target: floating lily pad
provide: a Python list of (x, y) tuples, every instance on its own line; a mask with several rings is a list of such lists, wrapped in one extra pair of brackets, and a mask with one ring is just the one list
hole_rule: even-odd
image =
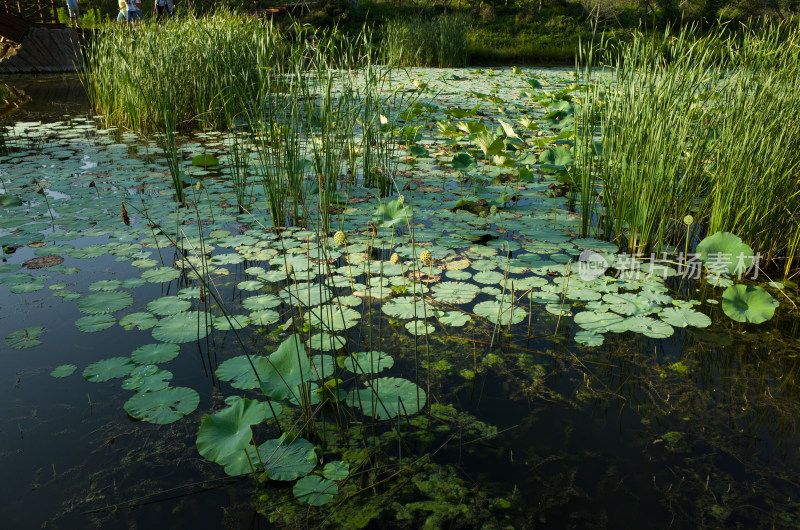
[(152, 334), (155, 339), (165, 342), (172, 343), (182, 343), (189, 342), (201, 339), (207, 336), (211, 329), (212, 317), (205, 312), (193, 311), (188, 311), (168, 316), (160, 320), (156, 326), (152, 329)]
[(516, 324), (523, 321), (527, 316), (527, 311), (521, 307), (517, 306), (513, 306), (509, 303), (503, 304), (497, 301), (486, 301), (476, 304), (473, 310), (475, 314), (485, 317), (493, 323), (498, 323), (502, 325)]
[(429, 324), (422, 320), (413, 320), (405, 324), (405, 327), (408, 332), (413, 335), (429, 335), (435, 331), (435, 327)]
[(353, 391), (348, 395), (347, 400), (348, 405), (360, 408), (365, 415), (374, 416), (380, 419), (388, 419), (396, 417), (398, 414), (411, 415), (419, 411), (424, 405), (426, 401), (426, 395), (423, 389), (412, 382), (401, 378), (386, 377), (373, 380), (371, 384), (367, 384), (367, 388)]
[(199, 404), (199, 395), (192, 389), (184, 387), (172, 387), (153, 392), (137, 393), (125, 403), (124, 408), (131, 417), (156, 424), (168, 424), (176, 421), (195, 410)]
[(297, 481), (293, 487), (293, 494), (295, 498), (312, 506), (321, 506), (329, 503), (338, 492), (338, 485), (333, 481), (314, 475), (306, 476)]
[(689, 326), (700, 328), (708, 327), (711, 323), (711, 319), (701, 312), (687, 308), (666, 308), (659, 313), (659, 317), (665, 322), (673, 326), (682, 328)]
[(394, 363), (394, 359), (389, 355), (383, 352), (377, 351), (355, 353), (344, 360), (343, 367), (348, 370), (355, 373), (377, 373), (383, 370), (391, 368)]
[(158, 323), (158, 319), (149, 312), (136, 312), (123, 316), (118, 323), (126, 330), (145, 330), (150, 329)]
[(12, 348), (19, 349), (31, 348), (41, 344), (39, 338), (45, 328), (38, 326), (21, 329), (10, 334), (5, 339), (6, 344)]
[(699, 260), (714, 274), (723, 274), (742, 275), (752, 264), (754, 257), (753, 250), (734, 234), (727, 232), (718, 232), (703, 239), (696, 247), (696, 253)]
[(148, 270), (141, 274), (141, 278), (151, 283), (162, 283), (174, 280), (180, 277), (181, 272), (177, 269), (169, 267), (160, 267), (160, 268)]
[(323, 470), (323, 475), (330, 480), (343, 480), (349, 475), (349, 463), (342, 461), (331, 461), (326, 464)]
[(89, 295), (78, 302), (78, 309), (82, 312), (91, 315), (105, 314), (115, 312), (130, 306), (133, 302), (133, 298), (130, 293), (123, 291), (105, 291)]
[(261, 378), (261, 389), (267, 395), (276, 399), (284, 399), (298, 395), (298, 386), (312, 379), (312, 375), (308, 356), (304, 348), (299, 335), (292, 335), (282, 342), (276, 351), (269, 356), (269, 360)]
[(135, 367), (132, 361), (126, 357), (113, 357), (90, 364), (83, 372), (83, 377), (91, 382), (104, 382), (109, 380), (128, 376)]
[(77, 366), (73, 364), (65, 364), (57, 367), (51, 371), (50, 375), (55, 378), (62, 378), (67, 377), (73, 374), (77, 368)]
[(477, 286), (463, 282), (444, 282), (434, 285), (432, 295), (433, 299), (439, 302), (453, 304), (465, 304), (471, 302), (478, 294), (480, 290)]
[(176, 344), (157, 343), (140, 346), (131, 353), (131, 359), (138, 364), (156, 364), (170, 361), (179, 355), (180, 347)]
[(313, 470), (317, 463), (317, 459), (313, 444), (300, 438), (289, 441), (285, 435), (280, 438), (265, 442), (259, 446), (258, 451), (264, 464), (264, 468), (268, 477), (273, 480), (290, 481), (306, 475)]
[(779, 302), (774, 298), (762, 287), (750, 285), (734, 285), (729, 287), (723, 292), (722, 307), (726, 315), (736, 321), (757, 324), (770, 320), (773, 316)]
[(99, 314), (95, 315), (91, 315), (78, 319), (75, 323), (76, 327), (82, 332), (91, 333), (102, 331), (111, 327), (116, 323), (116, 319), (111, 314)]
[(176, 296), (164, 296), (148, 303), (146, 307), (152, 313), (159, 316), (168, 316), (188, 310), (191, 306), (191, 302), (180, 298)]
[(227, 360), (218, 366), (216, 373), (217, 377), (222, 381), (230, 382), (234, 388), (243, 389), (254, 389), (259, 387), (259, 378), (256, 377), (256, 369), (260, 378), (266, 375), (267, 360), (264, 357), (252, 355), (248, 361), (248, 356), (242, 355)]
[(424, 317), (426, 314), (431, 314), (431, 308), (427, 306), (426, 302), (415, 297), (409, 296), (392, 299), (385, 303), (382, 308), (383, 312), (392, 317), (407, 319)]

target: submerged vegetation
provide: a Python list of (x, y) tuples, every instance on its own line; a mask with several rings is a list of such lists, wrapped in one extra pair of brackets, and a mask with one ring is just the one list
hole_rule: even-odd
[[(355, 39), (299, 25), (283, 31), (258, 20), (219, 12), (209, 17), (101, 31), (87, 51), (83, 81), (97, 117), (50, 124), (23, 122), (9, 126), (2, 163), (0, 288), (24, 304), (52, 292), (62, 320), (72, 315), (79, 342), (103, 346), (68, 358), (54, 345), (69, 333), (56, 324), (28, 318), (2, 335), (9, 350), (48, 351), (46, 375), (87, 393), (89, 424), (114, 463), (94, 473), (78, 465), (65, 473), (76, 491), (57, 511), (96, 514), (99, 522), (163, 496), (226, 484), (238, 493), (227, 498), (226, 518), (242, 508), (282, 527), (563, 527), (598, 525), (764, 526), (799, 521), (798, 490), (797, 427), (797, 244), (798, 238), (797, 151), (782, 157), (779, 145), (795, 146), (799, 132), (781, 127), (797, 120), (796, 69), (796, 48), (778, 46), (794, 33), (780, 26), (731, 38), (668, 34), (661, 42), (641, 38), (619, 48), (587, 47), (580, 70), (478, 69), (403, 69), (379, 63), (463, 58), (453, 48), (424, 50), (398, 25), (395, 44), (376, 53), (368, 30)], [(464, 20), (438, 19), (443, 35), (463, 35)], [(98, 426), (96, 408), (116, 420)], [(162, 472), (165, 466), (186, 471), (186, 479)]]

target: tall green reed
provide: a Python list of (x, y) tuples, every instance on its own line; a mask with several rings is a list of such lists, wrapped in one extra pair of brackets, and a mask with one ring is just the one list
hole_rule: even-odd
[(428, 19), (419, 18), (411, 20), (392, 20), (387, 22), (383, 30), (382, 49), (384, 61), (389, 64), (399, 66), (463, 67), (467, 65), (468, 56), (467, 34), (470, 28), (469, 18), (462, 14), (450, 14)]

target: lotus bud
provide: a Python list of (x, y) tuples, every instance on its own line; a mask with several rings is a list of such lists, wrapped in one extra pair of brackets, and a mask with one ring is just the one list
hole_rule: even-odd
[(285, 275), (289, 276), (293, 274), (293, 265), (290, 263), (288, 263), (283, 266), (282, 271)]
[(492, 205), (490, 209), (490, 215), (494, 216), (495, 215), (496, 215), (498, 210), (497, 206)]
[(488, 217), (488, 212), (485, 210), (481, 210), (479, 213), (479, 217), (484, 218)]
[(432, 257), (430, 251), (424, 250), (420, 255), (420, 261), (421, 261), (423, 265), (427, 265), (431, 263)]
[(399, 263), (400, 262), (400, 258), (398, 254), (396, 252), (391, 255), (390, 260), (391, 264), (395, 265)]
[(405, 203), (405, 199), (404, 195), (399, 195), (398, 200), (398, 201), (400, 204), (404, 204)]
[(343, 231), (337, 231), (334, 235), (334, 243), (338, 246), (344, 245), (346, 242), (346, 237)]

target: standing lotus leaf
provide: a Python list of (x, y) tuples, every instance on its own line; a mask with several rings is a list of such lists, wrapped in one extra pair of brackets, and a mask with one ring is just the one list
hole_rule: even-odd
[(261, 389), (268, 396), (275, 399), (284, 399), (299, 395), (298, 387), (302, 384), (308, 382), (314, 377), (312, 373), (309, 359), (299, 335), (293, 334), (284, 341), (275, 352), (268, 357), (268, 362), (261, 376)]
[(235, 396), (226, 399), (228, 407), (218, 412), (204, 417), (198, 431), (196, 445), (199, 452), (202, 456), (212, 461), (220, 463), (227, 457), (233, 453), (242, 451), (250, 444), (252, 437), (251, 426), (261, 423), (267, 417), (267, 408), (265, 403)]
[(719, 275), (724, 274), (741, 275), (752, 265), (754, 257), (752, 249), (737, 236), (728, 232), (718, 232), (703, 239), (696, 247), (697, 256), (711, 273)]

